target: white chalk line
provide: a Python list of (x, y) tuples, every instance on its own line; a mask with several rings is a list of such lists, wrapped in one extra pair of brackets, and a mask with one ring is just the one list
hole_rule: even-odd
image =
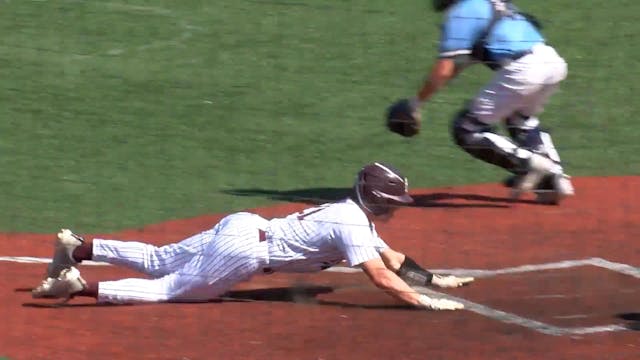
[[(180, 17), (176, 16), (174, 12), (168, 9), (159, 7), (149, 6), (134, 5), (122, 3), (104, 2), (97, 2), (92, 4), (101, 6), (112, 12), (117, 11), (162, 16), (180, 20), (177, 26), (184, 30), (171, 39), (153, 41), (146, 44), (135, 47), (114, 48), (104, 52), (84, 54), (70, 53), (65, 53), (73, 59), (80, 60), (88, 59), (100, 55), (118, 56), (128, 51), (142, 51), (155, 48), (160, 48), (168, 46), (178, 46), (182, 44), (193, 35), (192, 30), (204, 30), (200, 27), (192, 25)], [(66, 0), (66, 2), (75, 3), (84, 2), (83, 0)], [(31, 0), (34, 1), (46, 2), (48, 0)], [(0, 45), (0, 47), (13, 48), (9, 46)]]
[[(572, 336), (628, 330), (624, 325), (613, 324), (588, 327), (560, 327), (499, 310), (465, 299), (424, 287), (415, 287), (416, 290), (429, 296), (448, 298), (463, 303), (467, 310), (504, 323), (518, 325), (544, 334), (556, 336)], [(595, 266), (634, 277), (640, 279), (640, 269), (626, 264), (613, 262), (600, 258), (588, 258), (590, 259), (570, 260), (539, 264), (532, 264), (492, 270), (478, 269), (430, 269), (435, 273), (451, 274), (459, 276), (471, 276), (484, 278), (507, 274), (513, 274), (558, 269), (564, 269), (588, 265)], [(35, 263), (42, 264), (51, 262), (50, 258), (18, 256), (0, 256), (0, 261), (19, 263)], [(335, 267), (324, 270), (328, 272), (345, 273), (359, 272), (362, 270), (346, 267)], [(109, 266), (108, 262), (82, 261), (83, 266)], [(563, 295), (548, 295), (552, 297), (559, 297)]]
[[(201, 28), (192, 25), (188, 23), (181, 18), (175, 15), (175, 13), (169, 9), (159, 7), (147, 6), (133, 5), (121, 3), (98, 3), (109, 9), (114, 10), (119, 10), (132, 13), (145, 13), (177, 19), (179, 20), (178, 26), (184, 30), (177, 36), (168, 40), (158, 40), (133, 48), (137, 51), (141, 51), (169, 46), (174, 46), (183, 44), (188, 39), (192, 36), (192, 30), (201, 30)], [(116, 48), (106, 51), (107, 55), (117, 56), (123, 54), (127, 49)]]
[[(101, 55), (118, 56), (123, 54), (128, 51), (142, 51), (170, 46), (180, 46), (187, 40), (192, 37), (194, 30), (204, 30), (200, 27), (192, 25), (180, 17), (175, 14), (172, 10), (160, 7), (152, 6), (135, 5), (131, 4), (112, 2), (97, 2), (91, 4), (103, 7), (108, 12), (114, 12), (118, 11), (133, 14), (155, 15), (178, 20), (176, 26), (183, 30), (172, 38), (167, 40), (157, 40), (135, 47), (114, 48), (104, 52), (84, 54), (67, 53), (74, 59), (79, 60), (87, 59)], [(79, 0), (66, 0), (66, 2), (75, 3), (80, 3), (85, 1)], [(44, 2), (47, 0), (40, 0)]]
[(423, 287), (416, 287), (420, 292), (433, 297), (445, 297), (465, 304), (465, 309), (484, 316), (504, 323), (517, 325), (548, 335), (560, 336), (567, 335), (580, 335), (627, 330), (625, 326), (616, 324), (588, 327), (561, 327), (552, 325), (542, 322), (499, 310), (458, 297), (436, 291), (432, 289)]
[[(640, 278), (640, 268), (635, 267), (622, 263), (613, 262), (600, 258), (587, 258), (589, 259), (569, 260), (547, 263), (525, 265), (492, 270), (455, 268), (451, 269), (430, 269), (431, 272), (438, 273), (449, 274), (459, 276), (472, 276), (478, 278), (494, 277), (500, 275), (542, 271), (545, 270), (564, 269), (588, 265), (600, 267), (637, 278)], [(33, 257), (23, 256), (0, 256), (0, 261), (23, 263), (47, 263), (52, 262), (50, 258)], [(357, 273), (362, 271), (359, 269), (339, 266), (330, 268), (324, 271), (330, 272), (345, 273)], [(82, 264), (92, 266), (106, 266), (110, 264), (104, 262), (88, 261), (83, 261)]]

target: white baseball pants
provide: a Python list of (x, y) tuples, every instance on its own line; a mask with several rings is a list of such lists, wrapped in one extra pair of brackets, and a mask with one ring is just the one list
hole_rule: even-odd
[(133, 278), (99, 283), (98, 302), (122, 303), (135, 302), (188, 301), (205, 301), (215, 298), (227, 291), (237, 283), (248, 280), (268, 262), (267, 242), (259, 242), (258, 229), (263, 229), (269, 223), (258, 215), (247, 213), (236, 213), (226, 217), (211, 229), (200, 233), (174, 244), (158, 247), (140, 242), (94, 239), (93, 244), (93, 260), (105, 262), (130, 268), (152, 277), (152, 279)]
[(491, 125), (503, 120), (515, 113), (519, 113), (525, 116), (535, 116), (542, 112), (545, 105), (562, 80), (567, 77), (567, 64), (563, 58), (559, 56), (553, 47), (543, 44), (537, 44), (532, 49), (532, 53), (525, 56), (508, 64), (498, 71), (490, 83), (478, 93), (471, 106), (470, 111), (480, 122)]

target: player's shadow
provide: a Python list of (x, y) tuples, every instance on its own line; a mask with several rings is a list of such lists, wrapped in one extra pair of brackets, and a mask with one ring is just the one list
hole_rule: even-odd
[(511, 204), (518, 203), (526, 203), (535, 204), (535, 201), (523, 199), (514, 199), (507, 197), (500, 197), (476, 194), (462, 193), (437, 192), (437, 193), (420, 194), (412, 195), (415, 201), (412, 206), (416, 207), (435, 208), (441, 207), (460, 208), (509, 208)]
[[(328, 294), (333, 292), (337, 289), (329, 286), (307, 285), (293, 285), (295, 286), (242, 290), (237, 290), (229, 291), (219, 298), (206, 301), (201, 300), (193, 301), (185, 300), (169, 302), (169, 303), (184, 304), (216, 303), (225, 302), (285, 302), (326, 306), (335, 306), (345, 308), (352, 308), (410, 310), (414, 310), (413, 307), (400, 304), (396, 305), (367, 304), (347, 303), (336, 301), (332, 301), (317, 299), (317, 295)], [(43, 301), (35, 302), (27, 302), (22, 304), (23, 307), (32, 308), (50, 309), (59, 308), (71, 308), (94, 307), (108, 308), (126, 306), (137, 306), (154, 305), (150, 303), (126, 304), (96, 303), (74, 303), (73, 301), (64, 303), (58, 300), (51, 299), (48, 302), (45, 298)], [(30, 292), (32, 288), (19, 288), (13, 290), (17, 292)]]
[(620, 319), (628, 321), (626, 325), (627, 328), (631, 330), (640, 331), (640, 313), (638, 312), (633, 312), (629, 313), (625, 313), (617, 314), (616, 317)]
[(222, 297), (222, 301), (240, 302), (244, 301), (251, 302), (255, 301), (276, 302), (288, 302), (319, 305), (324, 306), (334, 306), (344, 308), (388, 309), (401, 310), (416, 310), (412, 306), (400, 304), (365, 304), (349, 303), (319, 299), (316, 297), (319, 295), (331, 293), (336, 290), (334, 287), (310, 285), (295, 285), (297, 286), (232, 291), (228, 292)]
[[(535, 203), (534, 201), (524, 200), (514, 200), (507, 197), (498, 197), (475, 194), (438, 192), (438, 193), (417, 194), (413, 195), (415, 202), (411, 207), (432, 208), (508, 208), (513, 202), (524, 203)], [(225, 191), (225, 193), (238, 196), (259, 197), (264, 197), (272, 200), (305, 203), (313, 205), (340, 200), (345, 198), (352, 194), (352, 188), (313, 188), (290, 190), (246, 189), (233, 189)]]
[(233, 290), (226, 293), (221, 297), (222, 301), (256, 301), (279, 302), (316, 303), (316, 296), (333, 292), (335, 288), (326, 286), (302, 285), (300, 286), (283, 287), (241, 290)]
[(279, 190), (257, 189), (233, 189), (224, 191), (225, 193), (237, 196), (258, 197), (262, 197), (279, 201), (306, 203), (314, 205), (341, 200), (347, 197), (351, 194), (351, 188), (337, 188), (325, 187), (323, 188), (314, 188), (291, 190)]

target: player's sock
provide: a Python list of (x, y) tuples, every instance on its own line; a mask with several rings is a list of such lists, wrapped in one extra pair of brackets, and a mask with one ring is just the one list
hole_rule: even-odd
[(74, 249), (72, 253), (72, 256), (75, 261), (80, 262), (84, 260), (91, 260), (93, 257), (93, 243), (90, 241), (85, 241)]

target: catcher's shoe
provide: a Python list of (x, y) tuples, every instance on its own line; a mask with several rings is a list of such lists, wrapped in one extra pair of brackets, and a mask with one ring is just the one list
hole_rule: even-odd
[(86, 281), (82, 278), (78, 269), (74, 267), (73, 267), (62, 270), (57, 278), (48, 278), (43, 281), (40, 286), (32, 290), (32, 298), (60, 298), (68, 300), (76, 293), (83, 290), (87, 287)]
[[(571, 181), (571, 177), (565, 174), (553, 174), (545, 176), (535, 189), (533, 191), (536, 196), (536, 201), (541, 204), (554, 205), (558, 205), (561, 201), (567, 197), (575, 195), (575, 191)], [(504, 180), (503, 185), (512, 189), (523, 175), (512, 175)]]
[(75, 248), (81, 245), (85, 241), (82, 237), (75, 234), (67, 229), (61, 229), (54, 243), (54, 253), (52, 261), (48, 266), (47, 271), (47, 277), (56, 279), (64, 269), (68, 269), (77, 264), (72, 255)]
[(553, 205), (557, 205), (564, 199), (570, 196), (575, 196), (575, 191), (569, 176), (565, 174), (554, 174), (551, 179), (552, 186), (551, 190), (536, 191), (537, 202), (542, 204)]
[(554, 161), (545, 156), (535, 153), (528, 159), (528, 171), (523, 175), (519, 176), (512, 189), (512, 196), (514, 199), (519, 197), (522, 193), (534, 191), (541, 183), (546, 176), (552, 176), (556, 174), (559, 167)]

